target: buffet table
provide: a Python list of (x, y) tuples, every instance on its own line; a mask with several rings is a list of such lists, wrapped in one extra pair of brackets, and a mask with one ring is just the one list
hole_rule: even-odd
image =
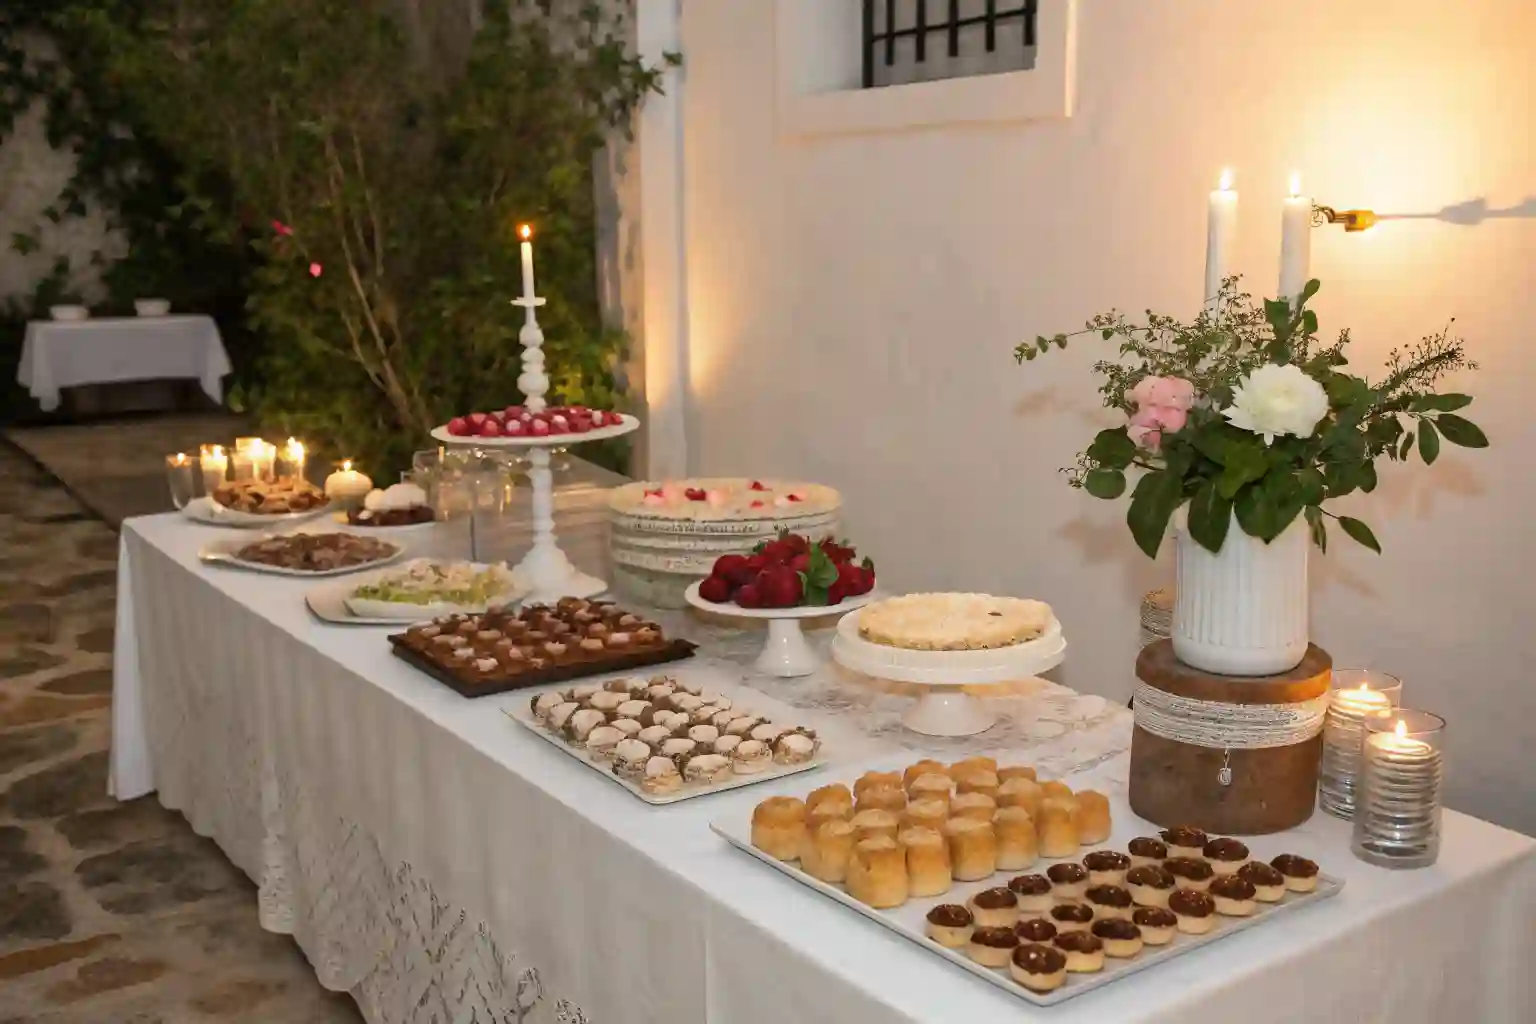
[(113, 382), (177, 378), (194, 378), (215, 403), (222, 402), (222, 377), (231, 372), (231, 365), (214, 320), (201, 314), (154, 317), (100, 318), (78, 321), (33, 321), (28, 324), (16, 378), (47, 411), (58, 408), (61, 388)]
[[(1450, 812), (1438, 866), (1396, 874), (1367, 866), (1349, 855), (1347, 825), (1319, 814), (1283, 842), (1348, 883), (1340, 896), (1049, 1009), (1026, 1005), (726, 846), (707, 826), (723, 816), (744, 820), (766, 795), (803, 792), (805, 779), (791, 778), (662, 808), (648, 806), (509, 722), (499, 709), (527, 700), (521, 695), (465, 700), (390, 656), (384, 630), (327, 626), (311, 618), (301, 599), (306, 582), (203, 567), (195, 553), (219, 532), (171, 515), (130, 520), (123, 525), (114, 705), (112, 791), (125, 800), (154, 789), (258, 883), (262, 925), (295, 936), (327, 988), (352, 991), (368, 1020), (689, 1021), (1187, 1021), (1194, 1012), (1266, 1020), (1516, 1021), (1536, 1019), (1536, 841)], [(1117, 820), (1132, 819), (1124, 795), (1130, 720), (1125, 710), (1045, 683), (1020, 689), (1007, 722), (971, 741), (934, 741), (904, 732), (894, 720), (902, 696), (867, 692), (828, 671), (791, 683), (754, 676), (740, 666), (755, 648), (753, 638), (694, 624), (681, 634), (703, 642), (701, 656), (670, 671), (699, 683), (745, 683), (822, 732), (831, 766), (808, 778), (851, 780), (863, 763), (922, 750), (946, 759), (1005, 746), (1011, 759), (1109, 791)]]

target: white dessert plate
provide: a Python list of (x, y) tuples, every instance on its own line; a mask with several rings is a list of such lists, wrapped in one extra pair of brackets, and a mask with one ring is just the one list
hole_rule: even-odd
[[(354, 565), (324, 570), (302, 570), (246, 560), (238, 557), (238, 552), (249, 545), (261, 542), (263, 536), (220, 539), (207, 545), (198, 552), (198, 559), (204, 564), (224, 566), (260, 573), (291, 577), (312, 578), (340, 576), (378, 568), (396, 561), (404, 553), (402, 546), (380, 539), (392, 548), (392, 552), (379, 559)], [(293, 531), (299, 533), (309, 531)]]
[[(393, 626), (422, 621), (446, 614), (484, 612), (485, 606), (461, 606), (444, 603), (424, 605), (353, 599), (350, 595), (359, 587), (388, 572), (398, 571), (397, 567), (375, 572), (371, 576), (357, 577), (320, 584), (306, 592), (305, 600), (312, 613), (324, 621), (342, 625)], [(525, 585), (517, 584), (514, 590), (503, 594), (494, 604), (514, 604), (528, 592)], [(472, 563), (480, 570), (488, 567), (483, 563)]]
[(445, 424), (433, 429), (430, 436), (446, 445), (486, 448), (564, 447), (621, 436), (639, 428), (640, 420), (630, 414), (620, 414), (621, 422), (615, 425), (596, 428), (586, 433), (576, 434), (569, 433), (543, 436), (499, 437), (462, 436), (449, 433)]
[[(1106, 956), (1103, 971), (1089, 974), (1068, 973), (1062, 987), (1048, 993), (1035, 993), (1014, 981), (1006, 968), (992, 969), (974, 962), (961, 950), (949, 950), (926, 936), (926, 913), (940, 903), (966, 904), (976, 891), (1003, 884), (1014, 875), (1044, 872), (1044, 862), (1022, 871), (999, 872), (976, 882), (958, 882), (941, 896), (916, 898), (899, 907), (887, 910), (874, 909), (849, 895), (841, 887), (820, 881), (793, 864), (782, 862), (751, 845), (750, 814), (739, 814), (729, 819), (713, 821), (710, 827), (727, 842), (773, 868), (986, 981), (1022, 999), (1038, 1005), (1054, 1005), (1158, 965), (1186, 953), (1337, 894), (1344, 885), (1343, 881), (1321, 873), (1316, 891), (1308, 894), (1287, 892), (1279, 904), (1258, 903), (1251, 917), (1219, 917), (1213, 930), (1203, 935), (1178, 934), (1165, 946), (1146, 946), (1135, 958), (1119, 959)], [(1123, 849), (1131, 834), (1120, 837), (1118, 827), (1111, 842), (1093, 847)], [(1089, 851), (1085, 849), (1070, 859), (1076, 860)]]
[(217, 503), (205, 495), (189, 501), (181, 510), (183, 515), (198, 522), (210, 525), (243, 529), (270, 527), (309, 520), (323, 515), (332, 510), (334, 505), (330, 503), (302, 512), (271, 514), (254, 514), (228, 508)]
[[(686, 783), (676, 792), (660, 795), (647, 793), (639, 784), (615, 774), (607, 762), (597, 762), (588, 757), (584, 750), (567, 744), (563, 739), (540, 726), (534, 718), (530, 706), (531, 699), (554, 687), (542, 687), (535, 691), (520, 691), (521, 701), (501, 709), (506, 716), (592, 770), (622, 787), (641, 800), (654, 805), (666, 805), (739, 788), (817, 769), (825, 765), (824, 747), (808, 762), (792, 765), (770, 764), (761, 772), (749, 775), (730, 774), (714, 784)], [(736, 702), (738, 694), (748, 694), (740, 706), (749, 706), (752, 691), (739, 688), (715, 686), (721, 692)]]
[(1037, 639), (1004, 647), (973, 650), (947, 651), (913, 650), (872, 643), (859, 635), (859, 616), (851, 615), (839, 620), (833, 658), (846, 667), (878, 678), (937, 686), (957, 686), (1003, 682), (1032, 677), (1059, 665), (1065, 658), (1066, 645), (1059, 622), (1053, 618), (1043, 635)]
[(725, 616), (761, 620), (788, 619), (801, 619), (842, 616), (884, 596), (877, 591), (846, 598), (837, 605), (823, 606), (802, 606), (787, 608), (745, 608), (733, 603), (716, 603), (703, 599), (699, 594), (701, 581), (690, 586), (685, 595), (690, 605), (698, 609)]
[(690, 585), (684, 592), (684, 600), (695, 608), (717, 614), (753, 620), (766, 620), (769, 626), (763, 649), (754, 663), (754, 667), (765, 674), (783, 678), (794, 678), (812, 674), (822, 663), (822, 659), (805, 638), (800, 620), (840, 615), (847, 619), (848, 613), (881, 596), (877, 591), (849, 598), (833, 606), (804, 606), (791, 608), (751, 609), (732, 604), (719, 604), (705, 600), (699, 595), (700, 581)]

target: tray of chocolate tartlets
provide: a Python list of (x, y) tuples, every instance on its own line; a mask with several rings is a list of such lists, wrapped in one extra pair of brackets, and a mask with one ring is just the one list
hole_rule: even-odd
[(712, 823), (711, 828), (735, 847), (1017, 997), (1042, 1006), (1058, 1003), (1340, 892), (1344, 882), (1322, 873), (1314, 861), (1284, 852), (1266, 860), (1241, 841), (1183, 826), (1113, 844), (1109, 798), (1092, 790), (1075, 791), (1060, 781), (1039, 781), (1030, 766), (1000, 766), (991, 758), (973, 758), (950, 765), (925, 760), (895, 771), (868, 771), (849, 787), (839, 782), (813, 790), (803, 798), (777, 796), (758, 804), (749, 821), (735, 818)]
[(626, 678), (547, 691), (503, 710), (510, 718), (649, 803), (666, 804), (762, 782), (821, 767), (821, 740), (814, 730), (771, 719), (718, 689), (694, 686), (660, 674), (647, 679)]
[(667, 638), (661, 626), (608, 602), (563, 597), (556, 605), (530, 604), (517, 611), (499, 606), (478, 614), (455, 613), (409, 626), (405, 632), (388, 637), (395, 655), (466, 697), (480, 697), (598, 675), (629, 671), (691, 657), (697, 646), (687, 641)]

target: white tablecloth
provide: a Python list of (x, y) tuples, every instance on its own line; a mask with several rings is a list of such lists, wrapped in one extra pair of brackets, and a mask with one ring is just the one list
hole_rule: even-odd
[(45, 411), (58, 407), (61, 388), (90, 384), (172, 378), (195, 378), (213, 401), (222, 401), (222, 377), (232, 369), (214, 320), (201, 315), (174, 315), (162, 317), (92, 319), (78, 322), (33, 321), (28, 324), (16, 379), (34, 396)]
[[(370, 1020), (391, 1022), (501, 1020), (763, 1024), (791, 1021), (1187, 1021), (1191, 1012), (1262, 1021), (1520, 1022), (1536, 1019), (1536, 842), (1450, 812), (1441, 862), (1431, 869), (1393, 874), (1351, 858), (1346, 825), (1321, 814), (1295, 833), (1254, 843), (1311, 855), (1348, 883), (1338, 897), (1050, 1009), (1031, 1008), (726, 846), (706, 828), (712, 818), (745, 816), (767, 794), (804, 791), (808, 779), (790, 779), (665, 808), (651, 808), (505, 720), (498, 707), (524, 698), (462, 699), (390, 657), (379, 630), (326, 627), (311, 620), (299, 599), (305, 583), (198, 566), (194, 553), (214, 532), (165, 515), (125, 523), (115, 695), (114, 785), (123, 798), (151, 785), (258, 882), (263, 925), (294, 934), (327, 987), (352, 990)], [(1125, 806), (1123, 755), (1092, 772), (1116, 801), (1117, 841), (1149, 830)], [(843, 729), (824, 720), (834, 753), (880, 756), (880, 737)], [(698, 678), (730, 678), (708, 662), (678, 670)], [(852, 775), (855, 765), (832, 766), (821, 781)]]

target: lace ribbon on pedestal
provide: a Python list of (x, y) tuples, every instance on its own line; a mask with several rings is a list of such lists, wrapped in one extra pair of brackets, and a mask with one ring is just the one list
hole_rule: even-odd
[(1329, 701), (1328, 693), (1306, 701), (1281, 704), (1241, 704), (1194, 699), (1172, 694), (1142, 683), (1135, 689), (1134, 718), (1136, 726), (1156, 736), (1177, 742), (1214, 749), (1258, 749), (1296, 745), (1311, 739), (1321, 731)]

